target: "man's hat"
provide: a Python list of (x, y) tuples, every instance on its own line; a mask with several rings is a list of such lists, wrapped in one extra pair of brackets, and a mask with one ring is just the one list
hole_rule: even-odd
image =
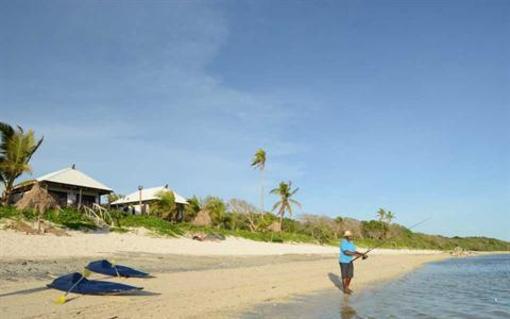
[(352, 232), (348, 230), (347, 229), (344, 233), (344, 237), (352, 237)]

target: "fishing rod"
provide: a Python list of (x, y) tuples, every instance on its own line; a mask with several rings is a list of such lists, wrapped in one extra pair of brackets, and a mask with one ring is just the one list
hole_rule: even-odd
[[(374, 250), (380, 247), (385, 244), (388, 240), (392, 239), (395, 235), (394, 235), (382, 241), (382, 242), (375, 246), (369, 249), (364, 253), (352, 259), (351, 263), (360, 258), (361, 257), (366, 258), (365, 255)], [(415, 224), (408, 228), (408, 230), (410, 230), (422, 224), (431, 219), (431, 217), (428, 217), (423, 220)]]

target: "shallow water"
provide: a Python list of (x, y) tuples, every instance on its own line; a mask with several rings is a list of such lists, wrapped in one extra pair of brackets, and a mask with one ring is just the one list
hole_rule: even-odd
[(245, 319), (270, 318), (337, 318), (344, 319), (367, 318), (510, 318), (510, 255), (494, 255), (452, 259), (427, 265), (397, 280), (371, 288), (351, 296), (345, 296), (337, 290), (329, 290), (325, 292), (313, 295), (296, 297), (292, 302), (284, 304), (263, 304), (241, 316)]

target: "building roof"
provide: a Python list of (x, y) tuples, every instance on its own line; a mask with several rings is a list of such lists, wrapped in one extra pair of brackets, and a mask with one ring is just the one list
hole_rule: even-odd
[[(107, 192), (112, 192), (112, 189), (75, 168), (73, 164), (73, 167), (64, 169), (47, 174), (37, 178), (35, 181), (40, 182), (50, 182), (69, 185), (90, 188), (94, 189), (103, 190)], [(21, 183), (20, 186), (24, 185), (24, 183)]]
[[(142, 192), (142, 202), (150, 201), (158, 199), (157, 194), (161, 191), (170, 191), (167, 186), (158, 186), (160, 187), (146, 188), (142, 189), (141, 194)], [(111, 205), (119, 205), (131, 203), (138, 203), (140, 200), (140, 192), (138, 190), (126, 196), (111, 203)], [(186, 198), (173, 191), (175, 198), (175, 203), (187, 204)]]

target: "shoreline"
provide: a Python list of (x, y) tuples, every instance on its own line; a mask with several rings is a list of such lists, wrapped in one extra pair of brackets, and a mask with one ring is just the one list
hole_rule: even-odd
[[(18, 239), (10, 244), (15, 246), (7, 249), (2, 241), (0, 265), (0, 310), (5, 318), (196, 318), (235, 318), (245, 311), (267, 302), (278, 303), (287, 301), (294, 296), (312, 293), (327, 289), (337, 290), (339, 271), (335, 247), (297, 244), (273, 244), (234, 239), (229, 238), (220, 242), (199, 242), (184, 238), (171, 239), (134, 235), (91, 235), (68, 237), (13, 235), (12, 233), (0, 232), (0, 240), (7, 238)], [(144, 287), (143, 294), (128, 296), (88, 296), (71, 294), (73, 299), (64, 305), (55, 305), (54, 300), (62, 292), (44, 288), (55, 276), (79, 270), (90, 261), (106, 257), (117, 262), (150, 271), (156, 277), (148, 279), (119, 279), (93, 274), (90, 279), (114, 281)], [(427, 262), (442, 260), (451, 257), (447, 252), (396, 250), (376, 250), (366, 261), (356, 262), (355, 278), (352, 287), (355, 291), (397, 277), (413, 270)], [(108, 241), (99, 248), (90, 243), (100, 239)], [(145, 251), (146, 245), (163, 245)], [(76, 251), (76, 245), (89, 245), (80, 251)], [(123, 239), (121, 249), (113, 250), (119, 245), (119, 239)], [(29, 257), (34, 250), (38, 250), (35, 258)], [(210, 256), (206, 254), (210, 249), (214, 250)], [(154, 253), (154, 251), (162, 251), (170, 253)], [(68, 251), (70, 256), (63, 258)], [(50, 245), (59, 241), (59, 245)], [(64, 251), (59, 250), (67, 245)], [(184, 251), (188, 254), (178, 253)]]
[[(74, 299), (63, 305), (56, 305), (53, 301), (61, 292), (50, 289), (40, 290), (49, 280), (26, 280), (9, 283), (4, 281), (0, 288), (1, 310), (4, 318), (111, 318), (116, 316), (120, 318), (196, 318), (205, 316), (209, 318), (236, 318), (240, 313), (267, 302), (278, 303), (290, 300), (293, 296), (317, 292), (327, 289), (338, 290), (335, 286), (338, 281), (338, 266), (336, 257), (326, 256), (318, 261), (314, 255), (308, 260), (285, 260), (273, 263), (268, 259), (264, 265), (243, 265), (239, 267), (183, 271), (164, 273), (154, 273), (156, 278), (146, 279), (123, 279), (109, 278), (95, 274), (90, 278), (124, 283), (144, 287), (144, 293), (139, 296), (94, 296), (72, 295)], [(439, 255), (376, 255), (357, 265), (353, 289), (357, 290), (395, 278), (416, 269), (425, 263), (450, 258), (446, 253)]]

